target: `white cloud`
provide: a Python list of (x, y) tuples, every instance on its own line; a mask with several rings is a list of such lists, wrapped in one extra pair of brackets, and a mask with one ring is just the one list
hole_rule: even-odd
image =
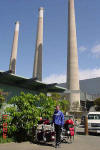
[(62, 83), (66, 81), (66, 75), (64, 74), (51, 74), (50, 76), (46, 77), (43, 81), (47, 83)]
[(82, 52), (86, 51), (88, 49), (84, 46), (80, 46), (82, 47), (79, 47), (79, 50)]
[(93, 69), (80, 70), (80, 71), (79, 75), (81, 80), (86, 79), (98, 77), (100, 77), (100, 68), (95, 69), (97, 68), (95, 68)]
[(100, 56), (100, 44), (98, 44), (94, 46), (91, 50), (94, 55), (95, 53), (95, 57), (96, 55), (97, 57)]
[[(79, 73), (80, 80), (87, 79), (91, 78), (100, 77), (100, 68), (94, 69), (96, 68), (92, 69), (80, 70)], [(53, 74), (45, 78), (44, 79), (43, 81), (47, 83), (62, 83), (66, 82), (66, 74)]]
[[(100, 57), (100, 43), (96, 43), (91, 49), (92, 54), (94, 54), (94, 56), (98, 57), (96, 58)], [(80, 53), (81, 52), (87, 51), (87, 48), (84, 46), (80, 46), (79, 49)]]

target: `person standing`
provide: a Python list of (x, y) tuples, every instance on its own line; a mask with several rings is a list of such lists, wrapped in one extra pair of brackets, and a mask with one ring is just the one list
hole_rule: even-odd
[(57, 105), (53, 115), (53, 122), (55, 127), (56, 137), (56, 147), (58, 147), (61, 142), (61, 128), (63, 127), (64, 123), (64, 116), (62, 112), (60, 111), (60, 107), (61, 106)]

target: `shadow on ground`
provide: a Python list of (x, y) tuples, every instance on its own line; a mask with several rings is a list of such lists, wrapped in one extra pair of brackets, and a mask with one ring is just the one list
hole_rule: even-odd
[(46, 146), (54, 147), (54, 144), (53, 143), (49, 143), (40, 142), (36, 143), (37, 145)]

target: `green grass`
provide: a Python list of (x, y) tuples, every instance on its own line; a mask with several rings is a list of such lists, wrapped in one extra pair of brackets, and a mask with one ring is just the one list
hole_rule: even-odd
[(4, 140), (2, 136), (0, 136), (0, 144), (3, 143), (7, 143), (14, 142), (14, 139), (12, 138), (8, 138), (8, 137), (5, 139)]

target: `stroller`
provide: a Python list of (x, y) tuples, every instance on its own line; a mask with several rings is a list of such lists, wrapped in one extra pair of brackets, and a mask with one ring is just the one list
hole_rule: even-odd
[(69, 144), (70, 142), (71, 144), (74, 140), (74, 124), (72, 123), (70, 124), (66, 121), (62, 130), (61, 137), (61, 141)]

